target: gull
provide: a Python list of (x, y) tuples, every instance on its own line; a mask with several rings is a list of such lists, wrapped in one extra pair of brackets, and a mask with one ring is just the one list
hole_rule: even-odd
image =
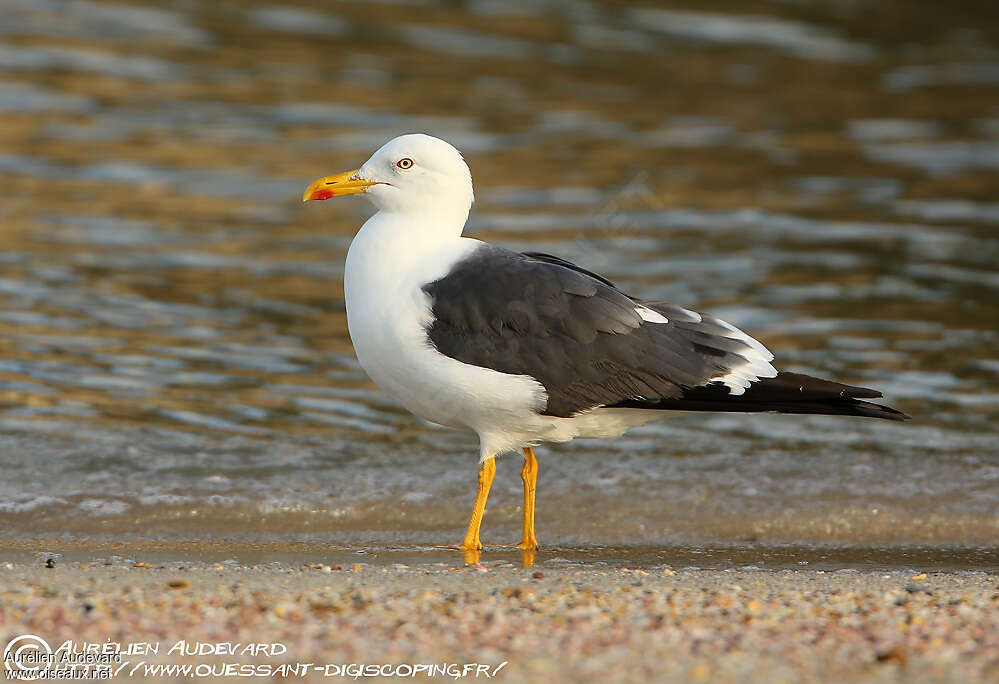
[(615, 438), (629, 429), (683, 411), (845, 415), (900, 420), (909, 417), (892, 408), (863, 400), (882, 396), (880, 392), (790, 372), (779, 372), (771, 363), (775, 357), (762, 343), (721, 319), (663, 302), (644, 300), (625, 294), (608, 279), (557, 256), (535, 252), (520, 253), (462, 235), (474, 198), (470, 171), (459, 151), (445, 141), (423, 134), (406, 134), (388, 141), (358, 169), (316, 180), (304, 191), (303, 202), (363, 193), (378, 209), (353, 238), (346, 258), (344, 284), (348, 329), (359, 363), (373, 381), (415, 415), (441, 425), (474, 431), (479, 439), (478, 488), (462, 549), (472, 553), (481, 549), (480, 529), (499, 454), (523, 451), (523, 535), (518, 547), (531, 552), (539, 547), (534, 525), (538, 464), (533, 447), (546, 442), (563, 442), (578, 438)]

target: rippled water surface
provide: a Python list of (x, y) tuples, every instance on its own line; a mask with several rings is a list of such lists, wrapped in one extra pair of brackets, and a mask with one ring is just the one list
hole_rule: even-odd
[[(604, 274), (632, 293), (714, 313), (755, 334), (776, 353), (780, 367), (875, 387), (915, 419), (906, 424), (821, 417), (683, 415), (636, 430), (613, 442), (579, 442), (542, 448), (537, 532), (560, 552), (615, 546), (614, 558), (655, 548), (924, 548), (999, 565), (999, 145), (999, 11), (977, 2), (724, 2), (708, 13), (698, 3), (427, 1), (340, 2), (0, 0), (0, 537), (11, 548), (219, 541), (248, 545), (442, 545), (459, 541), (474, 492), (477, 450), (473, 436), (423, 424), (370, 384), (354, 359), (345, 323), (341, 276), (346, 246), (370, 209), (361, 199), (301, 205), (301, 192), (315, 177), (355, 167), (387, 138), (420, 130), (447, 138), (466, 152), (478, 196), (466, 233), (516, 248), (556, 253)], [(483, 533), (486, 543), (514, 543), (519, 535), (519, 458), (502, 459)]]

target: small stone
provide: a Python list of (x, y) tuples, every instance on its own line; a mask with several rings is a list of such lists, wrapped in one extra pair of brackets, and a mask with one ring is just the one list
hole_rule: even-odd
[(904, 649), (900, 646), (892, 647), (894, 648), (882, 650), (876, 653), (876, 662), (883, 663), (894, 662), (904, 667), (908, 663), (908, 658)]
[(540, 579), (544, 577), (544, 576), (543, 572), (539, 571), (534, 571), (536, 572), (532, 573), (532, 578), (535, 579)]
[(699, 682), (707, 681), (711, 675), (711, 669), (707, 664), (701, 663), (693, 668), (691, 672), (691, 680)]
[(168, 586), (172, 589), (178, 589), (190, 587), (190, 582), (187, 580), (173, 580), (168, 582)]

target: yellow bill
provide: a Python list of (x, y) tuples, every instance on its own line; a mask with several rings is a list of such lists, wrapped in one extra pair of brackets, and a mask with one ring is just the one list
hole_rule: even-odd
[(360, 179), (357, 176), (359, 169), (321, 178), (312, 183), (303, 194), (303, 202), (311, 200), (325, 200), (339, 196), (358, 194), (365, 192), (366, 188), (376, 183)]

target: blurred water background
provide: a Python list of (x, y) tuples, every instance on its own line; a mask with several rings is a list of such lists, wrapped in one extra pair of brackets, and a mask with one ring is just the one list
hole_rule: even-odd
[[(878, 388), (915, 419), (905, 424), (820, 417), (684, 415), (634, 431), (614, 442), (580, 442), (543, 448), (537, 529), (542, 542), (562, 549), (608, 547), (626, 561), (629, 549), (772, 548), (937, 549), (943, 555), (973, 552), (999, 562), (999, 6), (970, 0), (753, 0), (710, 3), (573, 0), (160, 1), (0, 0), (0, 543), (8, 549), (187, 543), (360, 548), (459, 542), (474, 493), (477, 450), (473, 436), (426, 425), (400, 409), (367, 380), (354, 359), (345, 323), (341, 276), (348, 241), (371, 209), (362, 199), (301, 205), (301, 192), (315, 177), (356, 167), (387, 138), (417, 130), (444, 137), (464, 151), (476, 181), (477, 201), (466, 233), (518, 249), (553, 252), (606, 275), (627, 291), (723, 316), (766, 342), (784, 368)], [(482, 537), (489, 545), (519, 538), (519, 457), (502, 459)]]

